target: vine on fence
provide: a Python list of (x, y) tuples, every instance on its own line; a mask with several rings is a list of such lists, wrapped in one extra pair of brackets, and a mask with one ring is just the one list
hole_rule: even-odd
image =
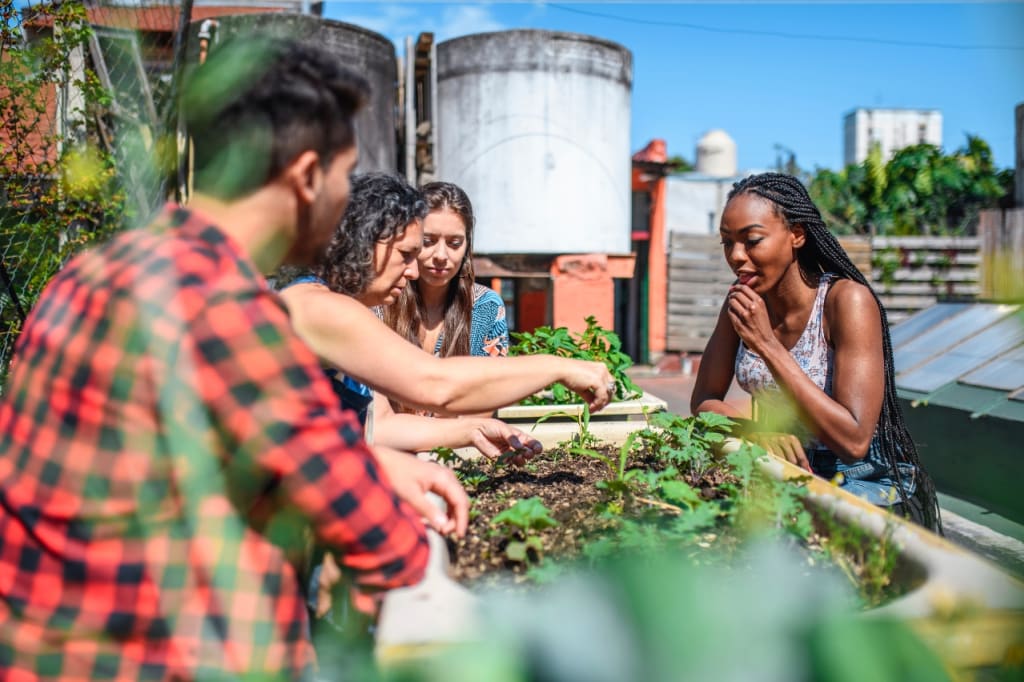
[(16, 8), (12, 2), (0, 6), (0, 113), (3, 143), (0, 152), (0, 252), (6, 277), (0, 291), (0, 379), (4, 379), (23, 314), (28, 311), (48, 281), (72, 254), (111, 235), (136, 217), (120, 177), (113, 150), (99, 138), (97, 123), (110, 118), (111, 95), (103, 88), (88, 59), (91, 31), (82, 2), (52, 2)]

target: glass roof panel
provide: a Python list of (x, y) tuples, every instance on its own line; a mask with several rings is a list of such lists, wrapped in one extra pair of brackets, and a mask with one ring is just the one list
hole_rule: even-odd
[(929, 329), (916, 338), (908, 341), (894, 351), (894, 361), (897, 373), (909, 370), (966, 339), (1016, 310), (1016, 306), (992, 304), (976, 304), (952, 318)]
[(959, 381), (963, 383), (1001, 390), (1013, 391), (1024, 387), (1024, 345), (1018, 347), (961, 377)]
[(938, 303), (922, 310), (892, 327), (890, 333), (893, 349), (911, 340), (930, 328), (967, 308), (971, 304), (965, 303)]
[[(897, 384), (908, 389), (925, 392), (933, 391), (1000, 355), (1024, 343), (1024, 326), (1019, 316), (1014, 315), (1004, 319), (956, 345), (916, 368), (897, 377)], [(962, 326), (954, 321), (952, 328), (947, 331), (949, 336), (958, 335)]]

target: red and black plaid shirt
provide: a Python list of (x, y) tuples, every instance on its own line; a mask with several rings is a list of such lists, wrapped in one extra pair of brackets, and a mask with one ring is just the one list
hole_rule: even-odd
[(0, 410), (0, 670), (10, 679), (59, 678), (63, 680), (201, 678), (254, 674), (300, 677), (314, 665), (303, 598), (288, 550), (302, 544), (303, 529), (311, 525), (321, 543), (337, 550), (360, 590), (373, 592), (419, 581), (428, 555), (424, 529), (412, 510), (397, 499), (365, 445), (353, 414), (342, 412), (315, 356), (291, 330), (285, 308), (244, 254), (220, 230), (185, 210), (171, 205), (153, 227), (129, 232), (71, 262), (48, 286), (25, 325)]

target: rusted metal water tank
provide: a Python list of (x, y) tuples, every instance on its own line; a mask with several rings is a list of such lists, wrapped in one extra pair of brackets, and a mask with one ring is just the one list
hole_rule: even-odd
[(630, 249), (630, 100), (632, 77), (632, 53), (618, 44), (586, 35), (532, 30), (521, 30), (471, 35), (439, 43), (437, 50), (439, 179), (457, 183), (469, 193), (477, 217), (474, 250), (484, 254), (511, 254), (628, 253)]
[[(360, 154), (356, 172), (379, 171), (395, 172), (398, 168), (395, 113), (396, 101), (397, 62), (393, 44), (385, 37), (361, 27), (310, 15), (279, 13), (259, 13), (216, 16), (214, 51), (218, 42), (234, 36), (250, 36), (258, 33), (293, 36), (322, 47), (339, 57), (345, 65), (368, 80), (372, 88), (371, 99), (356, 118), (357, 138)], [(196, 63), (199, 53), (199, 34), (205, 19), (190, 24), (188, 52), (189, 62)]]

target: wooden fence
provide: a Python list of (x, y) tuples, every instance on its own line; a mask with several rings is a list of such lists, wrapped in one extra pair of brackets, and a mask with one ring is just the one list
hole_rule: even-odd
[(736, 278), (725, 261), (719, 237), (715, 235), (697, 235), (673, 232), (669, 236), (668, 261), (667, 330), (666, 347), (668, 351), (687, 352), (702, 352), (715, 326), (719, 310), (730, 285)]
[[(981, 212), (978, 231), (981, 238), (982, 272), (981, 288), (983, 297), (990, 300), (1017, 301), (1024, 299), (1024, 207), (1006, 210), (989, 210)], [(1024, 110), (1024, 105), (1018, 108)]]
[[(981, 237), (881, 237), (851, 236), (840, 238), (840, 242), (858, 268), (869, 277), (886, 307), (891, 322), (897, 322), (910, 314), (939, 300), (972, 300), (981, 294)], [(718, 236), (671, 233), (669, 237), (668, 266), (667, 350), (678, 352), (702, 352), (714, 328), (723, 299), (735, 277), (726, 264)], [(1016, 257), (1023, 258), (1020, 242), (1024, 240), (1024, 228), (1015, 234)], [(1024, 217), (1014, 218), (1024, 223)]]
[(877, 236), (872, 239), (872, 283), (887, 311), (891, 323), (895, 323), (915, 312), (942, 300), (973, 300), (981, 294), (981, 237), (937, 237), (925, 236), (885, 237)]

